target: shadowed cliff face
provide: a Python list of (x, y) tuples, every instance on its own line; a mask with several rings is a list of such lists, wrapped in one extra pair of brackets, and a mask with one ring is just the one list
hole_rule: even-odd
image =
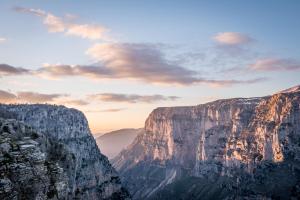
[(58, 144), (49, 153), (49, 158), (58, 159), (61, 157), (61, 152), (65, 151), (72, 156), (63, 158), (57, 163), (64, 173), (67, 188), (66, 191), (62, 197), (62, 199), (126, 199), (129, 197), (126, 191), (122, 186), (119, 178), (116, 172), (110, 164), (107, 158), (101, 154), (97, 147), (96, 143), (90, 132), (87, 121), (83, 114), (79, 111), (74, 109), (69, 109), (63, 106), (39, 105), (0, 105), (1, 111), (5, 111), (6, 115), (4, 117), (9, 118), (13, 115), (16, 120), (21, 121), (30, 126), (53, 143)]
[[(202, 105), (187, 107), (159, 108), (154, 110), (147, 119), (145, 125), (145, 133), (141, 133), (130, 146), (113, 160), (113, 165), (120, 172), (135, 199), (152, 198), (162, 198), (171, 199), (177, 195), (176, 191), (183, 185), (190, 186), (186, 192), (180, 194), (182, 199), (199, 198), (204, 196), (218, 199), (243, 197), (252, 198), (278, 197), (287, 198), (300, 194), (300, 164), (300, 86), (267, 97), (256, 98), (220, 100)], [(218, 194), (221, 196), (209, 196), (208, 194)], [(279, 177), (285, 173), (285, 178)], [(202, 183), (209, 184), (204, 187)], [(256, 187), (259, 183), (262, 187)]]
[(11, 119), (4, 119), (0, 118), (0, 190), (0, 199), (63, 199), (68, 196), (68, 180), (66, 172), (63, 168), (63, 163), (67, 164), (68, 160), (69, 167), (73, 167), (74, 159), (74, 155), (63, 148), (61, 144), (51, 141), (45, 136), (35, 131), (30, 127), (21, 122)]

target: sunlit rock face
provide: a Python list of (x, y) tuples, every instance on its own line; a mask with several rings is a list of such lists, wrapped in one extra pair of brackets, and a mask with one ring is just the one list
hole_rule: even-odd
[[(136, 199), (160, 199), (164, 198), (171, 199), (175, 197), (183, 199), (211, 199), (237, 198), (241, 197), (258, 199), (279, 197), (284, 198), (300, 195), (300, 110), (300, 87), (296, 87), (267, 97), (257, 98), (242, 98), (221, 100), (201, 105), (189, 107), (157, 108), (151, 113), (145, 124), (145, 132), (140, 134), (130, 146), (113, 160), (113, 165), (121, 174), (132, 195)], [(178, 188), (182, 188), (187, 185), (191, 187), (180, 193)]]
[[(66, 191), (60, 199), (126, 199), (129, 197), (127, 192), (122, 186), (119, 178), (116, 172), (110, 164), (107, 158), (101, 154), (90, 132), (86, 118), (80, 111), (73, 109), (69, 109), (63, 106), (41, 105), (0, 105), (0, 113), (6, 113), (4, 117), (9, 118), (13, 117), (17, 120), (29, 125), (35, 130), (54, 143), (59, 144), (49, 156), (59, 160), (58, 164), (64, 175), (67, 187)], [(71, 156), (65, 157), (61, 157), (60, 151), (67, 151)]]

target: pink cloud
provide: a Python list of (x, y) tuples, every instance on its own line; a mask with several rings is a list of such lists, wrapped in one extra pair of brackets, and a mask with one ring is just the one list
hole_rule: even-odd
[(297, 61), (292, 59), (286, 59), (268, 58), (263, 58), (265, 59), (260, 59), (255, 62), (255, 63), (250, 65), (250, 69), (260, 71), (289, 71), (300, 70), (300, 62)]
[(66, 34), (64, 35), (70, 35), (88, 39), (93, 40), (101, 39), (104, 40), (109, 40), (107, 34), (106, 36), (106, 31), (107, 33), (108, 29), (102, 26), (94, 24), (80, 24), (69, 22), (70, 16), (70, 14), (67, 15), (66, 18), (62, 18), (54, 15), (54, 14), (44, 11), (40, 9), (25, 8), (19, 7), (14, 8), (14, 10), (18, 12), (26, 13), (34, 15), (43, 19), (43, 24), (47, 27), (49, 32), (53, 33), (62, 32)]
[(240, 45), (252, 42), (253, 40), (252, 38), (246, 35), (240, 33), (234, 32), (221, 32), (223, 33), (219, 33), (214, 36), (213, 39), (220, 44), (225, 45)]

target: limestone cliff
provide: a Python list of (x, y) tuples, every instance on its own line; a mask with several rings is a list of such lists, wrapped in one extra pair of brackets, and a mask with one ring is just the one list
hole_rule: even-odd
[[(62, 158), (66, 160), (73, 159), (73, 154), (64, 149), (57, 143), (51, 142), (43, 135), (35, 131), (30, 127), (21, 122), (11, 119), (7, 119), (7, 120), (0, 118), (0, 195), (0, 199), (62, 199), (68, 195), (68, 181), (66, 173), (60, 164)], [(54, 156), (59, 152), (60, 156)], [(60, 152), (57, 151), (60, 146)]]
[[(0, 105), (0, 113), (2, 113), (2, 117), (9, 118), (13, 118), (31, 127), (50, 142), (42, 143), (37, 142), (39, 146), (46, 146), (46, 153), (48, 157), (55, 161), (54, 163), (62, 171), (63, 183), (67, 187), (57, 199), (125, 199), (129, 197), (127, 192), (122, 186), (119, 178), (116, 172), (110, 164), (107, 158), (101, 154), (90, 132), (86, 118), (80, 111), (73, 109), (69, 109), (63, 106), (41, 105)], [(32, 168), (43, 168), (47, 162), (41, 162), (41, 164), (32, 166)], [(26, 138), (24, 140), (21, 138), (16, 142), (27, 143)], [(45, 196), (48, 198), (40, 198), (45, 199), (57, 198), (57, 196), (53, 197)], [(58, 182), (55, 178), (51, 181)], [(28, 188), (32, 187), (29, 182)], [(36, 151), (45, 151), (37, 149)], [(31, 155), (33, 160), (35, 156)], [(18, 150), (23, 153), (22, 149)], [(38, 179), (37, 176), (32, 178)], [(49, 148), (53, 150), (48, 151)], [(24, 138), (27, 133), (25, 132)]]
[[(186, 107), (160, 108), (154, 110), (147, 119), (145, 125), (145, 132), (140, 134), (130, 146), (113, 160), (113, 166), (119, 171), (135, 199), (151, 198), (156, 199), (171, 199), (175, 197), (181, 199), (197, 199), (252, 198), (256, 199), (271, 198), (278, 198), (289, 199), (300, 195), (300, 108), (300, 86), (267, 97), (255, 98), (241, 98), (220, 100), (196, 106)], [(187, 186), (187, 190), (178, 194), (179, 189)]]

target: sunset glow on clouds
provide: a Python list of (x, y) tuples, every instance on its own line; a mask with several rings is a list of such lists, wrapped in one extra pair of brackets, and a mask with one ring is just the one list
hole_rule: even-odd
[(255, 63), (250, 65), (250, 67), (252, 70), (263, 71), (293, 71), (300, 70), (300, 62), (292, 59), (286, 59), (270, 58), (266, 58), (264, 59), (258, 59)]
[(223, 33), (219, 33), (214, 36), (213, 39), (217, 42), (221, 44), (228, 45), (240, 45), (249, 43), (253, 41), (253, 39), (251, 37), (244, 34), (232, 32), (221, 32)]
[[(296, 7), (284, 16), (272, 13), (272, 21), (264, 17), (267, 5), (251, 3), (245, 7), (238, 2), (230, 5), (224, 4), (222, 8), (227, 14), (217, 12), (214, 3), (192, 1), (184, 6), (178, 2), (145, 2), (131, 5), (119, 3), (97, 1), (93, 5), (76, 2), (66, 5), (64, 1), (59, 3), (5, 2), (0, 9), (3, 16), (0, 22), (2, 29), (0, 33), (0, 103), (40, 103), (61, 104), (80, 109), (85, 113), (94, 132), (101, 132), (121, 128), (141, 128), (147, 116), (154, 108), (164, 106), (183, 106), (200, 104), (215, 99), (210, 97), (226, 98), (233, 97), (258, 96), (299, 84), (300, 67), (299, 56), (299, 34), (294, 16), (298, 14)], [(242, 12), (246, 24), (241, 24), (239, 20), (241, 14), (234, 14), (233, 10), (242, 10), (246, 8), (257, 14)], [(262, 28), (263, 23), (278, 28), (279, 33)], [(278, 8), (283, 9), (285, 5), (277, 3)], [(206, 12), (201, 12), (201, 8), (206, 8)], [(117, 7), (122, 4), (122, 10)]]
[(6, 38), (0, 37), (0, 43), (2, 43), (6, 41)]
[(67, 35), (76, 36), (93, 40), (102, 39), (106, 38), (105, 37), (105, 33), (107, 30), (106, 28), (98, 25), (88, 24), (78, 24), (71, 22), (70, 22), (63, 18), (58, 17), (54, 15), (53, 14), (40, 9), (18, 7), (13, 8), (18, 12), (21, 12), (30, 14), (34, 15), (43, 19), (43, 24), (47, 27), (49, 32), (54, 33), (62, 32), (66, 34)]

